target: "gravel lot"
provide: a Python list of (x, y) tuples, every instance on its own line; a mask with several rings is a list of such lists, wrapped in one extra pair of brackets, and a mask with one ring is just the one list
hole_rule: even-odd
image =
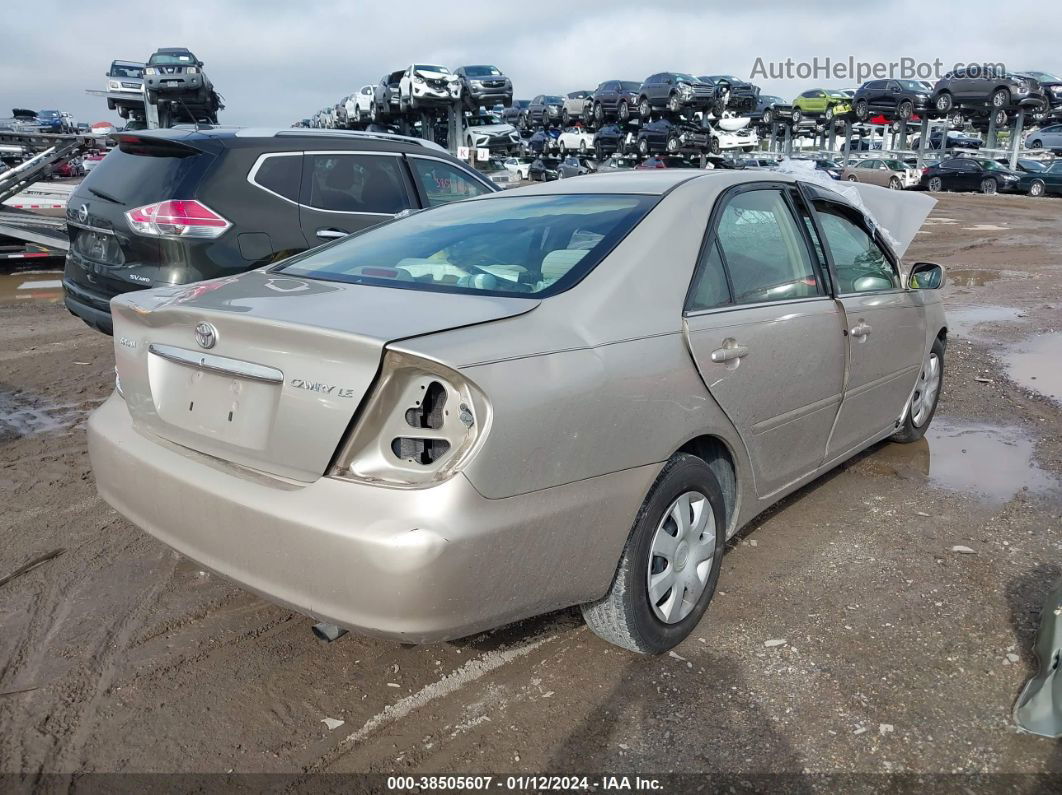
[(944, 194), (907, 258), (940, 261), (950, 268), (946, 299), (952, 321), (942, 402), (929, 439), (913, 446), (881, 444), (787, 499), (735, 539), (723, 563), (719, 592), (697, 632), (670, 655), (646, 659), (610, 647), (582, 627), (576, 611), (563, 611), (459, 642), (417, 648), (348, 635), (329, 646), (313, 640), (307, 619), (264, 602), (203, 571), (129, 524), (97, 499), (85, 447), (84, 418), (113, 388), (111, 339), (91, 331), (58, 304), (54, 287), (16, 289), (25, 282), (56, 280), (57, 274), (0, 276), (0, 575), (59, 547), (66, 552), (0, 588), (0, 772), (555, 772), (702, 772), (820, 774), (1043, 773), (1062, 777), (1062, 744), (1019, 733), (1010, 722), (1013, 702), (1036, 664), (1030, 652), (1042, 600), (1062, 571), (1062, 410), (1047, 395), (1062, 401), (1062, 200)]

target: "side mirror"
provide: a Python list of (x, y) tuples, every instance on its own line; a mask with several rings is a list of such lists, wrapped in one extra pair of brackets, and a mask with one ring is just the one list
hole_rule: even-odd
[(944, 285), (945, 279), (943, 267), (939, 264), (927, 262), (919, 262), (914, 264), (909, 275), (908, 283), (909, 289), (939, 289)]

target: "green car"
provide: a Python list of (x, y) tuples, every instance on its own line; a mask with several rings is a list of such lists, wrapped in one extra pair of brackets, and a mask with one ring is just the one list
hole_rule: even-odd
[(1031, 196), (1042, 196), (1046, 194), (1062, 194), (1062, 161), (1057, 161), (1048, 166), (1038, 161), (1023, 160), (1018, 162), (1018, 171), (1021, 175), (1016, 189)]
[(799, 95), (793, 102), (792, 120), (794, 125), (798, 124), (803, 117), (821, 117), (828, 122), (837, 116), (852, 112), (851, 97), (842, 91), (817, 88), (806, 91)]

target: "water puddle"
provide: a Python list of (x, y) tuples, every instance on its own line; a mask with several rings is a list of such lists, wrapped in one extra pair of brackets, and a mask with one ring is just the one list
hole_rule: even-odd
[(1062, 332), (1053, 332), (1035, 336), (1013, 346), (1004, 357), (1010, 378), (1020, 384), (1054, 400), (1062, 402)]
[(1059, 487), (1056, 480), (1033, 462), (1034, 443), (1023, 431), (1017, 428), (978, 423), (962, 423), (936, 418), (924, 438), (913, 444), (887, 443), (867, 458), (871, 471), (910, 480), (925, 481), (941, 489), (973, 495), (992, 503), (1006, 503), (1024, 488), (1036, 494), (1051, 491)]
[(24, 300), (41, 300), (51, 302), (56, 302), (62, 300), (62, 271), (27, 271), (4, 274), (0, 275), (0, 303), (11, 303)]
[(1020, 275), (1012, 271), (981, 269), (968, 269), (958, 270), (949, 268), (947, 272), (947, 286), (958, 288), (976, 288), (981, 287), (1005, 277), (1012, 278), (1018, 277)]
[(974, 333), (974, 329), (981, 324), (1001, 322), (1012, 322), (1023, 316), (1021, 310), (1015, 308), (996, 305), (968, 305), (953, 309), (947, 309), (946, 313), (949, 336), (956, 336), (969, 339), (985, 339), (990, 337)]
[(26, 395), (17, 395), (7, 392), (0, 391), (0, 443), (37, 434), (53, 432), (65, 429), (74, 425), (90, 410), (81, 404), (53, 405)]
[(976, 224), (976, 225), (961, 228), (965, 231), (1006, 231), (1010, 227), (991, 224)]

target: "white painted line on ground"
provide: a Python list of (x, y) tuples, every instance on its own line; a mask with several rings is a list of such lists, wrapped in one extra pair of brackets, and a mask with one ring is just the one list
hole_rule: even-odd
[(40, 280), (42, 281), (24, 282), (17, 287), (18, 290), (31, 289), (53, 289), (62, 287), (62, 280)]
[(400, 719), (426, 704), (450, 694), (491, 672), (533, 651), (559, 636), (551, 635), (530, 642), (522, 646), (500, 651), (493, 651), (471, 660), (441, 679), (386, 707), (367, 721), (362, 727), (341, 740), (337, 746), (352, 746), (363, 740), (383, 725)]

